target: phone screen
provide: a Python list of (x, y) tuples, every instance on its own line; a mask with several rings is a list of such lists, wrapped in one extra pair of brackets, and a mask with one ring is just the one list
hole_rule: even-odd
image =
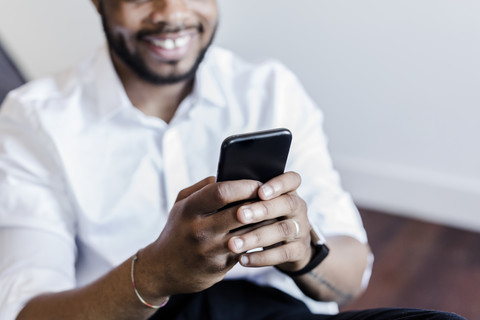
[(222, 145), (217, 174), (217, 181), (222, 181), (246, 179), (256, 180), (264, 183), (284, 172), (293, 134), (287, 129), (281, 128), (270, 130), (231, 136), (225, 139)]

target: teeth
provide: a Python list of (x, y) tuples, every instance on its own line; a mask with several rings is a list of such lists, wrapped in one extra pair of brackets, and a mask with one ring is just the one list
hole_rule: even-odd
[(170, 50), (175, 48), (175, 44), (174, 40), (170, 39), (166, 39), (165, 41), (164, 39), (164, 45), (165, 49), (166, 49)]
[(188, 36), (184, 36), (184, 37), (177, 38), (175, 41), (175, 45), (178, 49), (178, 47), (182, 47), (186, 45), (189, 41), (189, 37)]
[(167, 50), (174, 50), (172, 49), (183, 47), (188, 44), (189, 40), (189, 36), (183, 36), (185, 37), (180, 37), (174, 40), (172, 39), (167, 39), (161, 40), (157, 39), (153, 39), (152, 42), (155, 46), (158, 46), (163, 48)]

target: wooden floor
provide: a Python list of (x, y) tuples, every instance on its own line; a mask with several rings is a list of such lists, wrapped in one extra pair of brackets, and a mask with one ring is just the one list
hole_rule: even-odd
[(480, 319), (480, 234), (380, 213), (368, 210), (361, 210), (371, 247), (375, 255), (375, 260), (372, 277), (368, 288), (364, 295), (342, 309), (358, 309), (380, 307), (412, 307), (443, 310), (457, 313), (469, 319)]

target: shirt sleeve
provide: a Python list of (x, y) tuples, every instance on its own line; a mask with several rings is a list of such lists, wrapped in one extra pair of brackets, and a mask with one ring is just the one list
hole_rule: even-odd
[(310, 222), (326, 236), (345, 235), (353, 237), (363, 243), (368, 242), (359, 213), (350, 196), (342, 187), (339, 175), (334, 168), (327, 147), (327, 140), (323, 130), (323, 114), (320, 109), (310, 98), (294, 75), (283, 67), (279, 67), (282, 74), (277, 83), (276, 91), (281, 97), (276, 98), (277, 106), (281, 110), (278, 114), (279, 122), (284, 124), (292, 131), (293, 139), (287, 169), (298, 172), (302, 178), (302, 184), (298, 192), (307, 203)]
[[(274, 62), (273, 74), (269, 68), (268, 86), (261, 96), (266, 100), (269, 108), (263, 115), (269, 119), (273, 118), (272, 125), (278, 127), (287, 127), (292, 133), (292, 143), (285, 171), (294, 171), (300, 174), (302, 182), (298, 192), (307, 205), (309, 220), (313, 227), (327, 237), (332, 236), (349, 236), (363, 243), (367, 243), (367, 238), (360, 215), (349, 194), (342, 187), (339, 175), (335, 169), (327, 147), (327, 139), (323, 130), (323, 114), (319, 107), (312, 101), (294, 74), (279, 63)], [(264, 273), (256, 279), (259, 283), (271, 285), (303, 301), (313, 313), (333, 314), (338, 312), (338, 305), (334, 302), (317, 301), (305, 295), (295, 284), (291, 278), (273, 269), (273, 271)], [(362, 281), (362, 287), (367, 285), (371, 269), (370, 265), (365, 269)], [(370, 262), (374, 256), (368, 256)], [(256, 88), (263, 88), (259, 84)]]
[(26, 104), (21, 102), (11, 93), (0, 110), (0, 289), (0, 319), (14, 319), (28, 300), (41, 293), (66, 290), (75, 287), (75, 224), (72, 207), (62, 172), (62, 168), (53, 144), (42, 130), (36, 117), (34, 102)]

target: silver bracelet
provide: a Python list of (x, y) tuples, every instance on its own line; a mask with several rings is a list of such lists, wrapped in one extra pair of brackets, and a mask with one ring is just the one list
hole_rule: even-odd
[(167, 299), (160, 305), (153, 305), (144, 300), (138, 291), (135, 284), (134, 273), (134, 267), (135, 261), (139, 258), (137, 257), (138, 253), (132, 258), (131, 269), (131, 278), (132, 286), (136, 295), (140, 301), (141, 302), (146, 306), (153, 309), (158, 309), (163, 307), (168, 303), (169, 299), (167, 296)]

